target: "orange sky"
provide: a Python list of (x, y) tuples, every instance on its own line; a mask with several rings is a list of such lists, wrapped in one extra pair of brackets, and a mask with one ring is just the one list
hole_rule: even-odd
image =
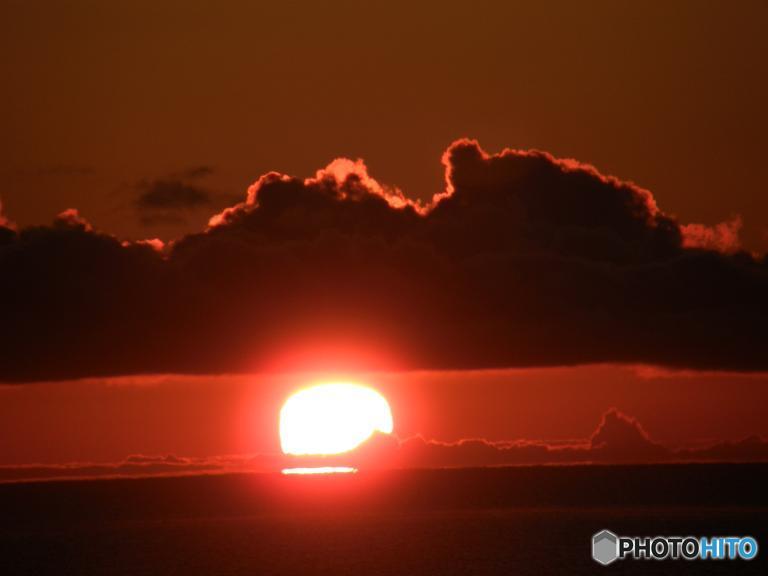
[(764, 72), (766, 4), (762, 2), (547, 2), (414, 3), (410, 2), (293, 4), (284, 2), (144, 2), (108, 3), (80, 1), (60, 3), (3, 2), (0, 8), (0, 70), (5, 88), (0, 95), (0, 196), (8, 216), (21, 224), (49, 222), (57, 212), (73, 206), (98, 227), (125, 237), (169, 237), (200, 228), (212, 211), (206, 205), (175, 218), (143, 218), (135, 205), (142, 183), (206, 165), (214, 170), (196, 183), (213, 191), (218, 209), (268, 169), (306, 177), (336, 156), (364, 157), (379, 181), (399, 186), (412, 197), (427, 198), (443, 188), (439, 155), (457, 136), (477, 137), (490, 152), (504, 147), (545, 149), (560, 157), (573, 157), (652, 190), (665, 210), (685, 221), (713, 224), (741, 214), (744, 221), (742, 236), (748, 248), (767, 249), (768, 196), (762, 171), (768, 85)]
[[(371, 176), (421, 202), (446, 189), (445, 170), (465, 171), (453, 204), (443, 203), (456, 246), (485, 227), (452, 228), (501, 207), (461, 213), (462, 202), (496, 174), (489, 167), (524, 161), (599, 182), (596, 199), (608, 189), (643, 206), (621, 205), (638, 222), (615, 220), (618, 233), (642, 221), (642, 231), (689, 231), (691, 223), (741, 222), (741, 245), (756, 254), (768, 251), (768, 198), (763, 173), (768, 95), (766, 2), (576, 2), (369, 3), (203, 2), (73, 2), (45, 4), (11, 1), (0, 4), (0, 76), (0, 226), (8, 220), (23, 229), (71, 209), (57, 226), (37, 232), (44, 246), (81, 235), (147, 265), (150, 280), (177, 247), (183, 283), (156, 284), (116, 263), (115, 252), (100, 252), (68, 270), (58, 252), (46, 252), (38, 269), (35, 234), (9, 232), (7, 264), (27, 280), (24, 305), (8, 307), (5, 380), (164, 370), (219, 371), (226, 353), (198, 365), (220, 326), (219, 353), (250, 346), (249, 336), (267, 348), (300, 334), (280, 313), (310, 325), (312, 338), (333, 348), (328, 325), (374, 357), (388, 352), (371, 338), (359, 343), (356, 323), (407, 348), (415, 343), (452, 361), (438, 367), (639, 361), (758, 370), (752, 374), (670, 372), (617, 365), (483, 371), (372, 373), (352, 377), (377, 387), (392, 401), (396, 433), (452, 441), (463, 438), (560, 440), (587, 439), (611, 406), (637, 418), (653, 439), (675, 447), (767, 434), (762, 319), (766, 261), (756, 256), (695, 252), (706, 273), (674, 268), (671, 284), (655, 260), (642, 261), (637, 276), (619, 276), (625, 294), (597, 277), (617, 262), (601, 253), (589, 277), (568, 267), (581, 245), (551, 232), (570, 229), (567, 217), (536, 237), (543, 246), (563, 248), (564, 274), (549, 276), (523, 258), (498, 266), (508, 277), (467, 273), (470, 280), (484, 279), (477, 301), (490, 307), (475, 326), (500, 328), (493, 345), (462, 331), (456, 301), (438, 299), (444, 267), (429, 268), (433, 248), (454, 245), (439, 235), (411, 263), (408, 243), (380, 261), (363, 253), (372, 246), (355, 238), (351, 271), (368, 262), (375, 273), (350, 287), (342, 273), (327, 280), (328, 262), (345, 264), (321, 243), (328, 261), (307, 258), (318, 301), (305, 297), (307, 277), (273, 272), (268, 257), (251, 285), (243, 280), (256, 258), (239, 269), (212, 248), (194, 269), (185, 258), (213, 235), (177, 243), (163, 257), (144, 247), (100, 239), (79, 217), (122, 239), (173, 238), (204, 230), (209, 217), (245, 198), (247, 188), (269, 170), (307, 178), (337, 157), (363, 158)], [(118, 461), (134, 453), (205, 456), (277, 452), (277, 414), (286, 395), (316, 379), (314, 375), (152, 376), (0, 386), (0, 464)], [(274, 179), (263, 186), (274, 195), (324, 192), (319, 176), (314, 181)], [(537, 149), (590, 164), (639, 188), (600, 176), (590, 167), (516, 151), (493, 157), (462, 137), (478, 138), (486, 152)], [(457, 334), (487, 355), (466, 361), (441, 344)], [(180, 311), (188, 329), (177, 318), (151, 333), (142, 322), (164, 308)], [(404, 303), (421, 313), (435, 303), (437, 323), (420, 332), (422, 315), (390, 315)], [(533, 186), (531, 196), (573, 213), (568, 185), (549, 199)], [(605, 247), (601, 218), (590, 215), (585, 246)], [(330, 225), (314, 222), (311, 204), (296, 228), (325, 234)], [(386, 284), (389, 262), (401, 258), (406, 282)], [(498, 247), (491, 234), (474, 262), (493, 263)], [(323, 307), (348, 289), (359, 309)], [(16, 342), (56, 361), (40, 362), (14, 351)], [(254, 203), (238, 208), (260, 234)], [(170, 350), (167, 334), (189, 336), (188, 346)], [(263, 218), (279, 225), (292, 219), (278, 207)], [(225, 240), (241, 246), (235, 225), (219, 229)], [(184, 296), (200, 289), (200, 309), (188, 310)], [(69, 345), (86, 359), (74, 372), (69, 365)], [(401, 213), (387, 206), (397, 241)], [(566, 326), (558, 345), (545, 348), (559, 325)], [(463, 298), (465, 316), (473, 318), (475, 299)], [(197, 332), (193, 321), (210, 316), (214, 323)], [(685, 241), (673, 261), (687, 261)], [(350, 227), (361, 226), (363, 212), (355, 212)], [(622, 273), (634, 270), (629, 261), (614, 266)], [(132, 364), (130, 352), (154, 362)], [(419, 288), (400, 301), (402, 286)], [(331, 200), (334, 207), (348, 201), (343, 194)], [(121, 338), (111, 341), (103, 323)]]

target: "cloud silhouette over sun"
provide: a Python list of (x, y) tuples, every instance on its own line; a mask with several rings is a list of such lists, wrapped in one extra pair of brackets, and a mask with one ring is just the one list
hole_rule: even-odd
[[(0, 228), (0, 274), (10, 280), (0, 285), (0, 298), (7, 303), (0, 335), (0, 381), (17, 381), (141, 373), (224, 373), (271, 369), (282, 356), (333, 357), (339, 369), (363, 347), (376, 351), (364, 364), (369, 369), (440, 369), (579, 364), (600, 362), (653, 364), (679, 368), (751, 371), (768, 369), (764, 320), (768, 315), (768, 265), (766, 258), (738, 250), (737, 224), (711, 228), (681, 224), (659, 207), (650, 192), (572, 160), (557, 159), (544, 152), (507, 150), (491, 156), (472, 140), (458, 140), (443, 155), (447, 187), (428, 204), (421, 204), (371, 178), (361, 161), (337, 160), (307, 180), (270, 172), (251, 186), (244, 201), (213, 216), (207, 230), (180, 238), (169, 245), (124, 242), (92, 229), (77, 211), (68, 212), (49, 227)], [(319, 349), (344, 353), (312, 354)]]

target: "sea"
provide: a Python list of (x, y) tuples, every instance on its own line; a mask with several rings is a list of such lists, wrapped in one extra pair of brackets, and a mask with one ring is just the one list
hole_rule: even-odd
[[(55, 575), (221, 575), (238, 576), (277, 575), (526, 575), (768, 574), (768, 464), (669, 464), (637, 466), (555, 466), (422, 470), (364, 470), (342, 474), (230, 474), (150, 478), (126, 478), (9, 483), (0, 485), (0, 575)], [(626, 536), (753, 536), (761, 547), (753, 560), (618, 560), (605, 567), (592, 559), (591, 536), (604, 529)]]

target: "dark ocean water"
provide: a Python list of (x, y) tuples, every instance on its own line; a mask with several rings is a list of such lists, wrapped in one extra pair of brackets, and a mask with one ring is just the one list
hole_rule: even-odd
[(604, 568), (590, 559), (590, 536), (604, 527), (625, 535), (753, 535), (765, 547), (768, 530), (768, 465), (687, 465), (683, 466), (525, 468), (372, 472), (326, 477), (288, 477), (277, 475), (249, 475), (31, 483), (0, 486), (0, 574), (49, 575), (131, 575), (386, 574), (768, 574), (767, 547), (752, 561), (620, 561)]

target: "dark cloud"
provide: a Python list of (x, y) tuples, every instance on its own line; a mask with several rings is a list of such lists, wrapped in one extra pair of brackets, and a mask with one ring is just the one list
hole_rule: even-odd
[(768, 461), (768, 441), (760, 436), (753, 435), (738, 441), (723, 441), (704, 448), (694, 449), (682, 449), (675, 452), (675, 458), (682, 460), (705, 461), (731, 462)]
[(0, 482), (13, 482), (35, 480), (43, 480), (73, 478), (85, 478), (147, 476), (161, 476), (191, 474), (213, 473), (226, 471), (226, 466), (214, 460), (181, 458), (173, 455), (165, 456), (152, 456), (134, 455), (119, 463), (82, 463), (55, 465), (36, 465), (0, 466)]
[(589, 452), (592, 458), (596, 460), (621, 461), (633, 461), (637, 462), (665, 460), (671, 456), (671, 452), (659, 444), (653, 441), (637, 420), (614, 409), (612, 409), (605, 413), (601, 422), (590, 439)]
[(368, 447), (360, 457), (361, 465), (377, 461), (404, 467), (466, 467), (543, 464), (624, 463), (639, 463), (662, 462), (679, 459), (674, 452), (653, 441), (636, 420), (612, 408), (606, 413), (590, 439), (577, 441), (548, 442), (529, 440), (503, 441), (491, 441), (483, 439), (466, 439), (455, 442), (443, 442), (425, 439), (418, 436), (398, 442), (383, 436), (374, 442), (377, 446)]
[(635, 419), (613, 408), (605, 413), (590, 439), (553, 442), (531, 440), (491, 441), (484, 439), (465, 439), (455, 442), (444, 442), (426, 439), (420, 436), (399, 440), (391, 436), (378, 435), (351, 455), (310, 459), (303, 457), (296, 460), (306, 460), (313, 465), (336, 465), (351, 464), (361, 467), (429, 468), (551, 464), (645, 464), (679, 462), (768, 462), (768, 441), (758, 436), (752, 436), (737, 442), (723, 441), (705, 447), (674, 449), (654, 441)]
[(139, 193), (134, 202), (141, 223), (147, 226), (162, 224), (184, 224), (193, 212), (198, 213), (204, 209), (213, 210), (239, 201), (240, 198), (233, 195), (212, 190), (199, 182), (214, 173), (214, 168), (206, 165), (198, 165), (170, 175), (164, 178), (141, 181), (135, 186)]
[(81, 463), (46, 465), (0, 465), (0, 482), (11, 482), (47, 479), (211, 474), (233, 472), (275, 472), (284, 468), (323, 466), (355, 466), (361, 469), (419, 468), (452, 468), (560, 464), (651, 464), (679, 462), (768, 462), (768, 441), (755, 435), (736, 442), (725, 441), (701, 448), (671, 449), (653, 441), (635, 419), (613, 408), (606, 412), (591, 438), (578, 441), (546, 442), (533, 440), (493, 441), (482, 439), (467, 439), (456, 442), (442, 442), (418, 436), (404, 439), (378, 433), (354, 451), (340, 455), (313, 457), (276, 454), (238, 455), (190, 458), (173, 455), (132, 455), (117, 463)]
[[(489, 157), (472, 141), (458, 141), (445, 153), (446, 191), (424, 206), (371, 179), (361, 161), (338, 160), (306, 181), (270, 172), (253, 185), (244, 201), (214, 216), (207, 231), (182, 238), (162, 252), (75, 226), (38, 227), (5, 234), (0, 257), (3, 282), (0, 295), (7, 305), (0, 344), (0, 378), (7, 381), (155, 372), (218, 373), (280, 368), (473, 368), (613, 362), (647, 363), (677, 368), (747, 371), (767, 369), (768, 262), (735, 248), (734, 227), (713, 230), (685, 227), (659, 209), (651, 193), (571, 160), (558, 160), (543, 152), (506, 151)], [(155, 203), (173, 206), (184, 201), (158, 193)], [(188, 191), (177, 194), (193, 203), (204, 201)]]
[(137, 186), (142, 192), (136, 200), (137, 207), (142, 210), (157, 209), (167, 210), (176, 209), (192, 209), (210, 205), (212, 201), (212, 195), (210, 191), (197, 185), (187, 183), (179, 179), (161, 179), (150, 181), (143, 181)]
[(758, 436), (751, 436), (740, 441), (721, 441), (705, 447), (673, 449), (653, 441), (636, 420), (614, 408), (606, 412), (590, 440), (582, 442), (566, 442), (552, 443), (536, 441), (494, 442), (481, 439), (465, 440), (453, 443), (443, 443), (416, 437), (401, 442), (397, 448), (396, 457), (399, 463), (412, 466), (455, 467), (501, 465), (557, 464), (599, 463), (606, 464), (684, 462), (768, 462), (768, 441)]
[(149, 455), (138, 454), (129, 456), (120, 462), (92, 463), (86, 462), (53, 464), (0, 465), (0, 483), (40, 480), (126, 477), (172, 476), (208, 474), (218, 474), (230, 472), (273, 472), (281, 469), (285, 461), (285, 457), (281, 455), (244, 455), (201, 457), (183, 457), (171, 454), (161, 455)]

